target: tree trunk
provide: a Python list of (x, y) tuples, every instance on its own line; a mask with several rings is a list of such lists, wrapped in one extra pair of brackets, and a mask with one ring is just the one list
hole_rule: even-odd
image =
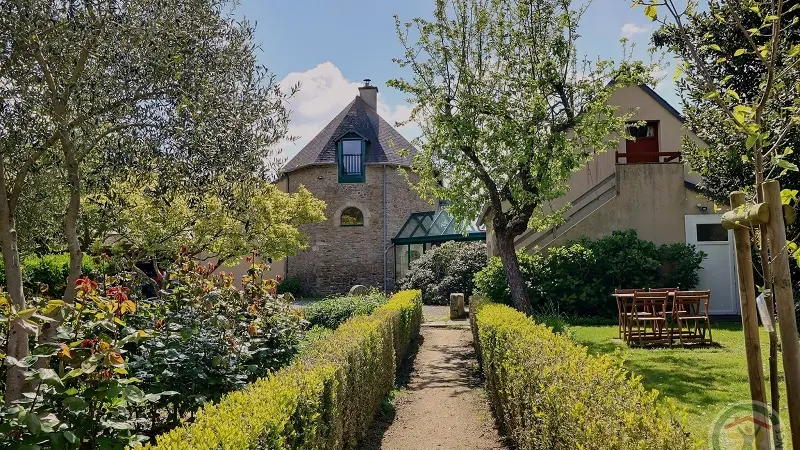
[(62, 139), (69, 186), (69, 201), (64, 220), (65, 236), (70, 257), (70, 267), (64, 297), (64, 301), (68, 304), (72, 304), (76, 296), (76, 282), (81, 275), (81, 267), (83, 254), (77, 228), (77, 223), (80, 212), (81, 190), (81, 180), (79, 167), (72, 142), (65, 136), (62, 130)]
[[(77, 226), (80, 211), (81, 191), (81, 184), (79, 167), (75, 156), (74, 145), (62, 130), (61, 142), (64, 149), (65, 165), (69, 187), (69, 200), (64, 219), (64, 229), (70, 260), (69, 271), (63, 300), (69, 305), (73, 304), (76, 297), (76, 282), (81, 275), (83, 254)], [(43, 324), (39, 339), (39, 343), (52, 342), (61, 323), (60, 317), (53, 317), (55, 321)], [(36, 368), (48, 368), (50, 357), (38, 359)]]
[[(4, 163), (0, 159), (0, 247), (2, 254), (6, 279), (6, 289), (12, 305), (18, 311), (26, 309), (26, 300), (24, 295), (21, 269), (14, 215), (9, 206)], [(9, 324), (9, 333), (6, 351), (6, 355), (19, 359), (27, 357), (29, 353), (28, 334), (23, 325), (22, 319), (16, 319)], [(25, 382), (23, 370), (12, 365), (7, 372), (6, 380), (5, 403), (7, 404), (22, 397), (25, 386)]]
[(507, 231), (501, 230), (495, 230), (495, 234), (498, 252), (502, 262), (507, 277), (511, 298), (515, 308), (524, 313), (530, 315), (531, 313), (531, 307), (522, 275), (514, 245), (514, 240), (515, 236)]

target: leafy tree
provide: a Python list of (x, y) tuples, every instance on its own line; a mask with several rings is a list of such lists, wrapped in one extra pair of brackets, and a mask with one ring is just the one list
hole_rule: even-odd
[[(3, 1), (0, 12), (0, 106), (0, 236), (12, 322), (7, 354), (22, 359), (28, 352), (28, 335), (37, 329), (19, 314), (26, 309), (19, 258), (18, 214), (25, 199), (35, 200), (34, 192), (43, 192), (40, 182), (47, 180), (54, 195), (63, 195), (57, 214), (63, 217), (64, 242), (70, 254), (71, 266), (64, 299), (69, 305), (75, 298), (82, 254), (79, 227), (82, 197), (88, 192), (99, 192), (117, 180), (136, 179), (144, 172), (156, 175), (157, 185), (152, 194), (164, 196), (176, 191), (202, 197), (231, 181), (267, 180), (274, 161), (274, 145), (286, 135), (288, 119), (284, 93), (266, 68), (256, 65), (253, 41), (254, 28), (247, 22), (234, 20), (230, 14), (232, 2), (211, 0), (170, 0), (155, 2), (142, 0), (67, 2), (51, 0)], [(22, 369), (12, 367), (7, 378), (6, 400), (18, 399), (23, 389)], [(46, 338), (57, 327), (51, 326), (41, 334)], [(61, 175), (47, 179), (48, 173)], [(53, 211), (39, 212), (49, 217)]]
[(642, 64), (617, 65), (610, 61), (579, 61), (575, 45), (579, 21), (586, 8), (573, 6), (570, 0), (437, 0), (433, 20), (418, 18), (407, 24), (395, 18), (399, 37), (407, 52), (395, 62), (413, 72), (413, 78), (392, 80), (389, 84), (408, 94), (414, 106), (412, 119), (421, 122), (422, 136), (412, 169), (421, 177), (415, 187), (423, 197), (436, 197), (449, 201), (451, 215), (464, 222), (479, 216), (485, 206), (507, 276), (514, 305), (521, 311), (531, 312), (513, 241), (528, 228), (531, 219), (548, 202), (566, 193), (568, 177), (598, 153), (615, 146), (624, 134), (630, 114), (606, 103), (618, 87), (642, 81), (647, 70)]
[[(684, 60), (680, 70), (695, 74), (704, 69), (714, 85), (725, 85), (739, 96), (742, 102), (752, 103), (758, 100), (763, 91), (761, 84), (768, 71), (754, 52), (744, 51), (750, 44), (747, 36), (742, 33), (737, 23), (719, 20), (726, 11), (726, 5), (719, 0), (711, 0), (708, 10), (688, 16), (682, 31), (673, 27), (662, 27), (652, 37), (655, 47), (669, 50), (680, 55), (690, 55), (691, 50), (687, 42), (712, 42), (720, 47), (697, 45), (697, 54), (704, 62), (704, 67), (699, 67), (691, 57)], [(687, 124), (709, 147), (699, 147), (691, 142), (685, 142), (684, 151), (693, 170), (703, 176), (700, 186), (702, 193), (718, 203), (727, 204), (729, 192), (746, 189), (753, 185), (754, 161), (752, 152), (737, 133), (730, 133), (725, 114), (708, 95), (705, 83), (695, 77), (681, 77), (679, 72), (676, 80)], [(769, 103), (765, 106), (767, 121), (780, 118), (782, 107), (790, 107), (800, 99), (800, 91), (787, 88), (779, 102)], [(786, 46), (800, 45), (800, 28), (788, 26), (800, 16), (800, 11), (794, 10), (785, 14), (782, 21), (786, 29)], [(763, 20), (759, 13), (743, 7), (739, 14), (742, 27), (747, 30), (761, 27)], [(800, 148), (800, 127), (791, 127), (784, 138), (785, 146), (794, 149)], [(781, 181), (788, 186), (800, 186), (800, 172), (789, 170)], [(798, 79), (798, 67), (787, 66), (786, 62), (779, 60), (775, 64), (789, 72), (791, 78)], [(769, 34), (759, 33), (750, 37), (755, 45), (760, 46), (768, 42)], [(789, 153), (782, 159), (795, 166), (800, 162), (796, 154)], [(789, 9), (800, 2), (794, 0), (784, 2)], [(768, 124), (766, 128), (779, 127), (780, 123)], [(689, 41), (683, 39), (682, 32), (691, 37)]]
[[(800, 49), (798, 23), (800, 16), (800, 3), (796, 0), (710, 0), (707, 12), (698, 12), (696, 1), (690, 0), (681, 8), (672, 0), (659, 1), (637, 0), (633, 5), (643, 5), (645, 16), (662, 25), (654, 38), (656, 45), (666, 46), (678, 54), (682, 61), (675, 74), (675, 79), (683, 78), (679, 83), (689, 123), (708, 144), (710, 148), (701, 148), (684, 142), (692, 167), (706, 178), (705, 191), (720, 202), (733, 189), (744, 189), (748, 184), (753, 186), (755, 202), (763, 202), (762, 185), (765, 179), (783, 177), (794, 172), (791, 178), (784, 178), (784, 185), (795, 185), (798, 171), (793, 146), (798, 141), (797, 126), (800, 122)], [(777, 362), (777, 335), (773, 331), (770, 335), (770, 379), (772, 408), (779, 410), (779, 392)], [(772, 287), (773, 277), (770, 261), (780, 260), (781, 255), (770, 255), (767, 245), (759, 245), (759, 254), (765, 289)], [(790, 421), (793, 434), (800, 433), (799, 405), (791, 404)], [(782, 196), (785, 203), (796, 200), (797, 190), (783, 189)], [(790, 400), (798, 387), (793, 376), (786, 376)], [(758, 231), (760, 243), (767, 243), (767, 226), (761, 225)], [(781, 331), (796, 330), (796, 326), (781, 318)], [(772, 427), (776, 447), (782, 440), (779, 427)], [(770, 296), (770, 310), (776, 311)], [(784, 354), (795, 353), (790, 349), (785, 349)]]
[(238, 263), (240, 258), (254, 251), (266, 258), (280, 259), (307, 245), (307, 238), (297, 227), (301, 225), (324, 220), (324, 202), (316, 199), (303, 186), (296, 194), (281, 193), (273, 184), (244, 182), (229, 183), (225, 193), (195, 197), (182, 192), (175, 192), (168, 196), (159, 196), (151, 194), (154, 182), (119, 183), (107, 192), (86, 196), (84, 216), (88, 216), (95, 226), (92, 233), (95, 247), (102, 247), (113, 241), (118, 253), (126, 254), (131, 262), (149, 260), (168, 261), (179, 251), (190, 256), (214, 260), (217, 268), (227, 262)]

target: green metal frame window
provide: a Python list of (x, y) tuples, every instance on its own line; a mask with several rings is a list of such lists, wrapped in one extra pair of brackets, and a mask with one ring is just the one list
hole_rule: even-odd
[(486, 240), (486, 230), (478, 228), (474, 223), (458, 224), (445, 210), (441, 209), (434, 211), (412, 213), (392, 241), (396, 245), (405, 245), (423, 243), (429, 243), (438, 244), (450, 241), (461, 241)]
[(362, 211), (355, 207), (347, 207), (342, 211), (340, 218), (340, 226), (346, 227), (353, 226), (364, 226), (364, 220)]
[(412, 213), (392, 241), (395, 246), (395, 267), (397, 280), (402, 278), (410, 268), (414, 260), (433, 247), (449, 241), (473, 241), (486, 239), (485, 229), (477, 227), (474, 223), (459, 224), (443, 209), (433, 211)]
[(337, 145), (337, 159), (339, 164), (338, 183), (361, 183), (365, 182), (366, 141), (362, 138), (358, 137), (353, 138), (348, 136), (339, 141)]

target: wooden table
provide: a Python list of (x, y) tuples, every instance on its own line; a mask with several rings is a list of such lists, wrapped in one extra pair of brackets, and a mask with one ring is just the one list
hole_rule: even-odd
[[(618, 303), (618, 312), (619, 316), (618, 319), (620, 331), (620, 336), (627, 344), (628, 342), (633, 330), (631, 321), (623, 320), (623, 316), (627, 319), (627, 313), (624, 306), (619, 303), (621, 301), (625, 299), (631, 299), (635, 297), (636, 293), (613, 293), (612, 296), (615, 297)], [(664, 319), (666, 320), (672, 313), (672, 308), (667, 309), (667, 305), (665, 305), (664, 312)], [(675, 291), (666, 291), (668, 299), (672, 298), (674, 303)], [(653, 337), (655, 337), (655, 329), (653, 329)], [(653, 315), (650, 313), (642, 313), (651, 316)]]

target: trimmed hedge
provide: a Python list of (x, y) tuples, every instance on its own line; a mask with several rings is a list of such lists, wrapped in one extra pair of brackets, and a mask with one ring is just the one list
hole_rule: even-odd
[(263, 378), (244, 389), (225, 396), (219, 403), (202, 408), (193, 423), (173, 430), (157, 438), (156, 448), (160, 450), (219, 449), (334, 449), (353, 448), (369, 426), (375, 413), (393, 385), (397, 361), (404, 357), (412, 339), (418, 334), (422, 315), (420, 292), (403, 290), (370, 315), (355, 317), (347, 321), (329, 335), (315, 342), (290, 366)]
[(345, 295), (332, 297), (311, 303), (304, 308), (305, 319), (312, 325), (335, 329), (342, 323), (353, 316), (370, 314), (378, 307), (387, 301), (384, 294), (378, 291), (374, 291), (364, 295)]
[(492, 407), (507, 435), (520, 450), (537, 449), (625, 449), (700, 449), (699, 444), (687, 436), (683, 419), (670, 402), (662, 406), (658, 400), (658, 392), (644, 389), (638, 377), (629, 375), (618, 360), (607, 355), (590, 356), (585, 347), (574, 344), (568, 336), (554, 333), (525, 315), (509, 307), (473, 299), (471, 306), (471, 323), (477, 350), (485, 376)]
[[(59, 298), (63, 296), (69, 271), (70, 258), (68, 253), (58, 254), (29, 255), (22, 258), (21, 265), (24, 287), (36, 295), (46, 292), (47, 297)], [(82, 262), (82, 273), (91, 274), (98, 269), (90, 256), (84, 254)], [(5, 272), (2, 257), (0, 257), (0, 286), (5, 287)], [(43, 292), (42, 286), (48, 287)]]

